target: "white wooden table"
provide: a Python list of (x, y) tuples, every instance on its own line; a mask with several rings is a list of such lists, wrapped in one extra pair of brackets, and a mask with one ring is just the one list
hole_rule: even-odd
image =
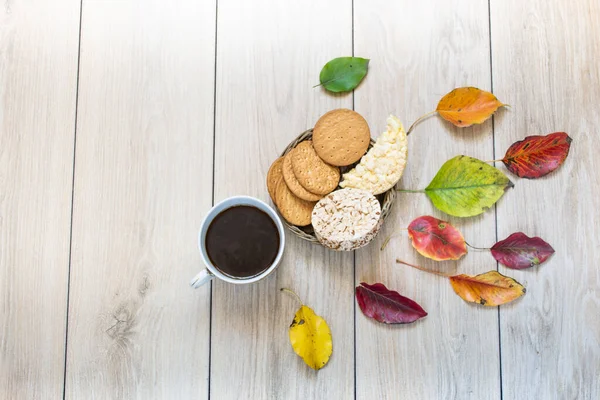
[[(598, 248), (600, 196), (600, 3), (596, 0), (461, 0), (435, 1), (334, 0), (324, 1), (226, 0), (4, 0), (0, 8), (0, 399), (505, 399), (600, 399), (600, 281)], [(483, 159), (499, 159), (510, 144), (528, 135), (566, 130), (574, 140), (568, 161), (557, 172), (537, 181), (513, 179), (517, 185), (489, 213), (470, 219), (451, 219), (473, 244), (486, 247), (516, 231), (544, 237), (557, 251), (548, 263), (522, 272), (498, 269), (528, 286), (526, 297), (501, 309), (472, 306), (458, 298), (444, 279), (395, 264), (396, 257), (428, 267), (474, 274), (498, 268), (491, 255), (474, 251), (460, 262), (440, 265), (417, 256), (406, 237), (394, 240), (384, 252), (378, 251), (383, 239), (421, 214), (443, 217), (423, 195), (400, 194), (393, 214), (374, 244), (353, 253), (334, 253), (289, 235), (285, 259), (277, 274), (254, 286), (235, 287), (218, 282), (195, 291), (187, 283), (201, 266), (195, 238), (201, 219), (213, 202), (241, 193), (267, 200), (266, 169), (287, 144), (331, 108), (352, 107), (368, 119), (374, 136), (382, 131), (388, 113), (398, 114), (406, 125), (434, 108), (441, 96), (455, 87), (470, 85), (492, 91), (511, 106), (481, 126), (459, 130), (435, 117), (420, 124), (410, 138), (409, 165), (400, 185), (407, 188), (424, 188), (444, 161), (460, 153)], [(335, 349), (329, 365), (315, 374), (291, 350), (286, 332), (298, 304), (277, 290), (289, 286), (330, 323)], [(383, 283), (418, 301), (430, 314), (423, 320), (408, 326), (384, 326), (364, 317), (355, 304), (353, 288), (362, 281)], [(355, 93), (333, 96), (315, 87), (321, 66), (331, 58), (353, 54), (372, 59), (368, 76)]]

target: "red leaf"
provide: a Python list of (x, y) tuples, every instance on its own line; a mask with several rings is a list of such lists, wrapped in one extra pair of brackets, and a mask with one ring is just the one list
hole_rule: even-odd
[(461, 233), (449, 223), (430, 216), (421, 216), (412, 221), (408, 228), (408, 234), (412, 241), (413, 247), (422, 255), (437, 261), (448, 260), (455, 260), (459, 259), (467, 253), (466, 243)]
[(546, 175), (559, 167), (564, 161), (568, 155), (572, 139), (564, 132), (557, 132), (544, 136), (530, 136), (521, 141), (516, 142), (510, 146), (505, 155), (503, 162), (508, 170), (520, 177), (532, 179), (538, 178)]
[(403, 324), (413, 322), (427, 315), (421, 306), (414, 301), (401, 295), (397, 292), (388, 290), (383, 284), (377, 283), (370, 285), (362, 282), (361, 285), (356, 287), (356, 298), (359, 306), (364, 315), (386, 324)]
[(495, 244), (491, 249), (492, 256), (499, 262), (511, 269), (523, 269), (539, 265), (545, 261), (554, 253), (554, 249), (546, 242), (538, 237), (531, 238), (521, 232), (517, 232), (512, 234), (507, 238)]

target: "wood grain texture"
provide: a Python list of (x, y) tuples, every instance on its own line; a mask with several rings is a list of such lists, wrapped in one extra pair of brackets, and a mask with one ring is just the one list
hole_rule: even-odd
[(63, 386), (71, 201), (79, 20), (79, 0), (62, 0), (51, 3), (44, 1), (10, 1), (0, 4), (0, 301), (0, 399), (61, 398)]
[[(490, 254), (472, 251), (459, 262), (435, 262), (422, 257), (413, 249), (405, 232), (393, 240), (383, 252), (379, 250), (384, 238), (408, 226), (416, 216), (431, 215), (449, 221), (463, 233), (467, 241), (481, 247), (493, 244), (495, 237), (495, 218), (493, 210), (475, 218), (452, 218), (436, 210), (424, 194), (399, 194), (395, 209), (374, 244), (356, 252), (356, 284), (380, 282), (419, 303), (429, 314), (426, 318), (407, 326), (385, 326), (366, 318), (360, 311), (356, 312), (357, 399), (386, 399), (498, 399), (500, 385), (497, 310), (468, 304), (455, 295), (447, 279), (394, 263), (396, 258), (448, 273), (482, 273), (497, 267)], [(490, 90), (490, 70), (487, 3), (459, 1), (437, 2), (434, 7), (428, 2), (399, 1), (395, 2), (355, 0), (355, 55), (372, 59), (368, 76), (355, 93), (355, 109), (366, 117), (374, 137), (384, 131), (387, 114), (394, 113), (408, 126), (421, 115), (434, 110), (440, 98), (455, 87), (470, 86)], [(409, 137), (408, 166), (398, 187), (409, 189), (424, 189), (446, 160), (461, 154), (488, 160), (493, 154), (492, 127), (490, 122), (471, 128), (456, 128), (436, 116), (419, 124)]]
[[(218, 19), (215, 179), (215, 202), (232, 195), (245, 194), (267, 200), (266, 175), (269, 167), (289, 142), (306, 129), (313, 126), (319, 116), (331, 109), (352, 106), (351, 94), (334, 96), (312, 86), (318, 83), (318, 75), (322, 66), (332, 58), (351, 54), (351, 2), (347, 0), (278, 2), (263, 0), (252, 2), (224, 0), (219, 2)], [(276, 274), (257, 284), (241, 287), (215, 282), (213, 290), (211, 397), (215, 399), (254, 399), (321, 398), (344, 399), (352, 398), (354, 393), (353, 314), (353, 253), (337, 253), (303, 241), (288, 233), (285, 257)], [(278, 291), (282, 287), (288, 287), (296, 291), (306, 304), (328, 321), (334, 338), (333, 353), (328, 365), (317, 373), (305, 365), (292, 349), (288, 337), (288, 328), (299, 305), (292, 297)]]
[(173, 3), (141, 1), (84, 2), (83, 11), (76, 158), (76, 168), (66, 390), (67, 399), (103, 398), (120, 399), (208, 398), (209, 292), (195, 291), (188, 287), (189, 279), (201, 268), (196, 238), (204, 211), (210, 206), (212, 197), (212, 160), (215, 5), (213, 1), (180, 1)]
[(504, 399), (600, 399), (600, 381), (598, 371), (600, 364), (600, 256), (598, 251), (600, 192), (598, 133), (600, 129), (598, 106), (600, 95), (600, 73), (598, 67), (600, 56), (600, 4), (595, 0), (564, 2), (558, 0), (522, 2), (512, 1), (492, 1), (491, 13), (494, 92), (504, 101), (513, 105), (512, 111), (495, 120), (496, 158), (501, 158), (510, 144), (529, 135), (566, 131), (573, 139), (569, 157), (560, 169), (539, 180), (516, 179), (515, 196), (509, 196), (498, 208), (498, 232), (500, 240), (516, 231), (541, 236), (553, 246), (557, 253), (544, 264), (531, 270), (513, 271), (501, 267), (500, 272), (509, 273), (527, 286), (528, 293), (518, 303), (500, 309)]
[[(327, 2), (219, 0), (215, 0), (166, 2), (157, 0), (83, 1), (79, 95), (77, 91), (80, 0), (7, 0), (0, 5), (0, 399), (62, 398), (64, 388), (68, 399), (208, 399), (226, 399), (353, 399), (373, 399), (600, 399), (600, 279), (597, 237), (600, 202), (599, 150), (600, 46), (600, 4), (595, 0), (493, 1), (450, 0), (446, 2), (335, 0)], [(329, 109), (354, 106), (368, 121), (374, 138), (384, 129), (387, 115), (395, 112), (407, 126), (419, 116), (434, 109), (439, 99), (454, 87), (473, 85), (490, 91), (492, 81), (495, 95), (513, 108), (498, 111), (493, 123), (459, 130), (435, 116), (422, 122), (410, 136), (409, 164), (399, 188), (424, 189), (445, 160), (461, 153), (483, 159), (501, 158), (510, 144), (527, 136), (565, 130), (573, 139), (571, 153), (562, 168), (539, 180), (518, 179), (499, 166), (517, 185), (497, 203), (497, 227), (494, 211), (469, 219), (451, 218), (437, 211), (424, 194), (399, 194), (395, 209), (375, 242), (354, 254), (332, 252), (289, 235), (285, 259), (276, 274), (255, 285), (240, 287), (214, 282), (195, 291), (186, 284), (201, 266), (196, 241), (199, 224), (213, 201), (243, 193), (267, 200), (266, 171), (285, 146)], [(462, 261), (437, 263), (418, 256), (404, 232), (381, 253), (382, 240), (427, 213), (452, 222), (472, 245), (486, 247), (516, 231), (545, 238), (557, 251), (546, 264), (523, 272), (499, 268), (528, 287), (525, 297), (498, 310), (468, 304), (457, 297), (446, 279), (395, 264), (396, 257), (438, 271), (477, 274), (497, 268), (490, 253), (471, 251)], [(329, 364), (316, 374), (297, 357), (289, 344), (288, 327), (299, 304), (278, 288), (289, 287), (330, 324), (335, 348)], [(354, 304), (354, 286), (362, 281), (383, 283), (420, 303), (430, 315), (414, 324), (390, 327), (367, 319)], [(331, 58), (353, 54), (371, 59), (368, 76), (353, 95), (332, 95), (317, 87), (319, 70)], [(74, 196), (72, 253), (69, 261), (72, 192)]]

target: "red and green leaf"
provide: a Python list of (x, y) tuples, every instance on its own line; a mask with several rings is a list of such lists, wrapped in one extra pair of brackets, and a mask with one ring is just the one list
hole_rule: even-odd
[(460, 232), (448, 222), (440, 220), (431, 216), (421, 216), (412, 221), (408, 227), (408, 234), (412, 241), (412, 245), (421, 255), (437, 261), (448, 260), (458, 260), (468, 252), (464, 238)]
[(401, 295), (397, 291), (388, 290), (385, 285), (378, 283), (370, 285), (363, 282), (356, 289), (356, 298), (359, 306), (364, 315), (386, 324), (400, 324), (411, 323), (426, 316), (427, 312), (416, 302), (408, 298)]
[(544, 176), (558, 168), (567, 158), (572, 140), (565, 132), (558, 132), (543, 136), (530, 136), (511, 145), (502, 160), (509, 171), (522, 178), (534, 179)]
[(491, 249), (492, 256), (499, 262), (509, 268), (514, 269), (524, 269), (539, 265), (545, 261), (554, 253), (554, 249), (546, 242), (542, 239), (538, 237), (529, 237), (521, 232), (511, 234), (508, 238), (496, 243)]

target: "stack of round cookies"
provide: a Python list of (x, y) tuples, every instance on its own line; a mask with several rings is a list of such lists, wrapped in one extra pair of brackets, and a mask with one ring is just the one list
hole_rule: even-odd
[[(368, 124), (360, 114), (348, 109), (337, 109), (324, 114), (315, 125), (311, 139), (302, 141), (272, 164), (267, 175), (267, 188), (272, 199), (282, 216), (289, 224), (302, 227), (312, 224), (317, 238), (323, 245), (338, 250), (352, 250), (368, 243), (377, 233), (381, 225), (381, 207), (374, 195), (382, 193), (393, 187), (402, 174), (407, 157), (406, 136), (399, 120), (391, 115), (388, 119), (388, 127), (367, 154), (371, 138)], [(340, 167), (354, 166), (342, 179)], [(341, 185), (344, 189), (336, 191)]]
[(367, 149), (370, 142), (370, 131), (367, 123), (361, 115), (351, 110), (339, 109), (328, 112), (321, 117), (314, 128), (312, 140), (303, 141), (285, 155), (274, 162), (267, 175), (267, 186), (272, 199), (286, 221), (293, 225), (304, 226), (311, 224), (311, 214), (315, 203), (337, 188), (340, 181), (341, 175), (339, 167), (351, 165), (360, 159)]

